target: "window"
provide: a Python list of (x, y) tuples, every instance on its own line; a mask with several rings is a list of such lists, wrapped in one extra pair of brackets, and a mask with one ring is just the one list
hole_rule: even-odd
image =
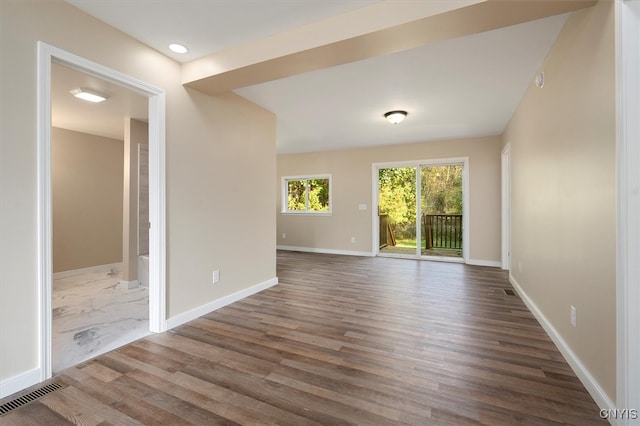
[(283, 177), (282, 194), (283, 194), (282, 209), (282, 213), (309, 214), (331, 214), (331, 190), (330, 192), (331, 179), (331, 175), (319, 175), (317, 176), (307, 176)]

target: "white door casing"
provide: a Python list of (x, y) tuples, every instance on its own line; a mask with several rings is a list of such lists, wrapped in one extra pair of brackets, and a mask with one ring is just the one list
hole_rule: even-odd
[[(617, 386), (616, 409), (621, 410), (635, 410), (636, 416), (640, 416), (640, 206), (640, 0), (615, 1), (616, 22), (616, 112), (617, 230), (616, 246), (617, 324)], [(618, 424), (640, 424), (640, 418), (619, 418)]]
[(503, 149), (501, 155), (501, 243), (501, 266), (503, 270), (510, 270), (511, 231), (511, 148), (508, 142)]
[(52, 257), (51, 130), (51, 63), (57, 63), (122, 86), (148, 97), (149, 107), (149, 179), (150, 191), (149, 210), (151, 227), (149, 238), (150, 249), (149, 282), (149, 325), (152, 332), (166, 331), (166, 265), (165, 142), (165, 91), (161, 89), (43, 42), (38, 42), (37, 77), (37, 165), (38, 209), (37, 215), (38, 225), (38, 277), (40, 324), (39, 332), (40, 344), (39, 368), (42, 381), (51, 378), (51, 348), (52, 320), (51, 307), (52, 285)]

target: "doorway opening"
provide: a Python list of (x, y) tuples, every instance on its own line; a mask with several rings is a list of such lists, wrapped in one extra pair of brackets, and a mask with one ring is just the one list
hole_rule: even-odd
[(467, 196), (466, 186), (467, 158), (456, 159), (428, 160), (416, 162), (374, 164), (374, 197), (377, 208), (374, 252), (381, 256), (405, 257), (458, 262), (462, 262), (466, 259), (468, 236), (468, 219), (465, 213)]
[[(41, 350), (39, 366), (41, 381), (49, 379), (52, 374), (52, 321), (53, 259), (52, 149), (52, 66), (60, 65), (119, 86), (143, 96), (147, 99), (149, 159), (148, 167), (149, 185), (149, 223), (153, 224), (149, 231), (149, 274), (148, 331), (157, 332), (166, 330), (165, 283), (165, 171), (165, 95), (163, 90), (121, 73), (44, 43), (38, 42), (38, 133), (37, 137), (38, 155), (38, 275), (40, 298), (40, 330)], [(79, 339), (90, 336), (79, 335)]]
[[(53, 265), (52, 298), (52, 373), (57, 372), (149, 334), (148, 279), (148, 262), (140, 262), (137, 255), (148, 255), (148, 214), (140, 222), (138, 211), (148, 212), (148, 157), (138, 154), (148, 147), (148, 98), (128, 89), (54, 62), (51, 66), (51, 97), (52, 247)], [(109, 98), (100, 103), (88, 102), (73, 95), (79, 87), (104, 94)]]

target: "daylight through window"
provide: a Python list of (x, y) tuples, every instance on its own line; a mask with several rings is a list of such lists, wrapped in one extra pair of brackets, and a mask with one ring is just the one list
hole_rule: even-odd
[(283, 209), (283, 213), (331, 213), (331, 208), (330, 175), (321, 175), (321, 176), (287, 177), (283, 178)]

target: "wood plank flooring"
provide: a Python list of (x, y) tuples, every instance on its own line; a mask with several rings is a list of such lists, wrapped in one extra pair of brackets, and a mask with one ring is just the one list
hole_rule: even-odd
[(494, 268), (387, 258), (368, 258), (289, 252), (278, 252), (279, 285), (162, 334), (156, 334), (59, 373), (56, 379), (69, 385), (0, 418), (0, 425), (179, 425), (183, 424), (310, 425), (498, 425), (607, 424), (598, 417), (598, 408), (545, 333), (517, 296), (506, 296), (502, 290), (511, 288), (505, 272)]

